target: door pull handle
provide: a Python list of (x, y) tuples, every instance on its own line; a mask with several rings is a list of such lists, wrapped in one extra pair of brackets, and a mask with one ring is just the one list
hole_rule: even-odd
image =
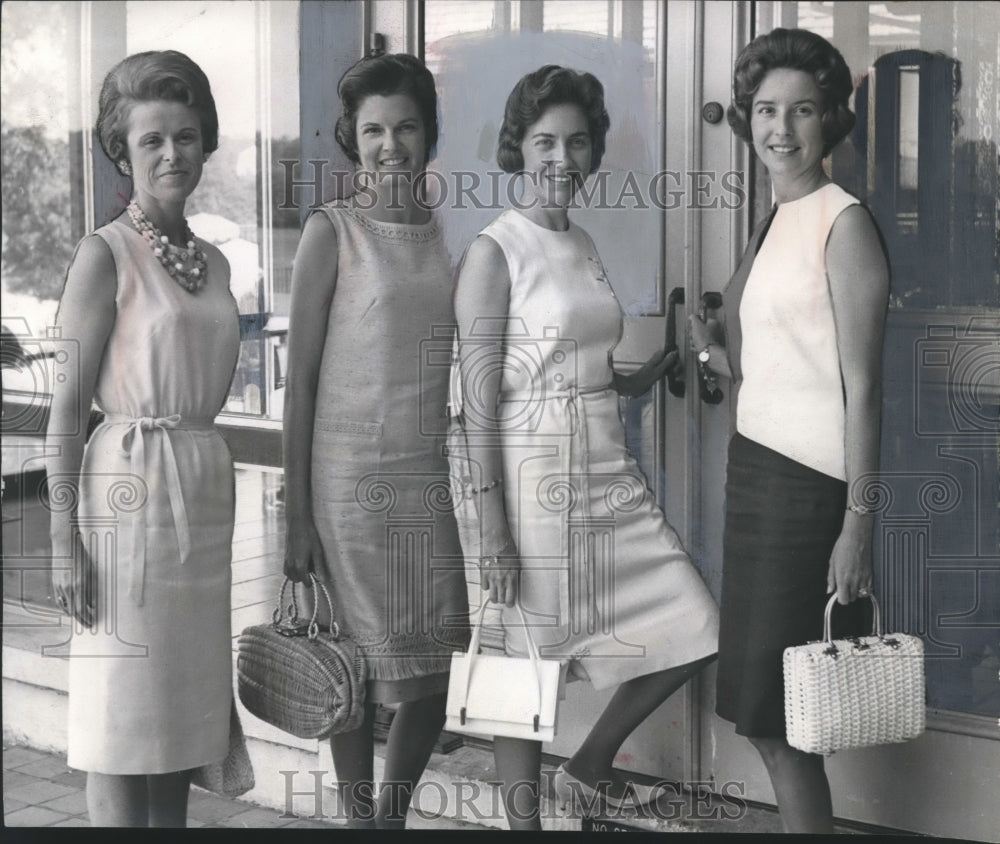
[[(713, 405), (720, 403), (723, 398), (723, 393), (719, 388), (714, 374), (708, 367), (707, 363), (697, 361), (700, 397), (705, 403)], [(704, 321), (709, 310), (716, 310), (722, 307), (722, 298), (720, 292), (708, 291), (701, 296), (699, 316)]]
[[(667, 302), (666, 341), (665, 350), (666, 355), (678, 351), (676, 320), (676, 306), (685, 304), (685, 292), (683, 287), (675, 287), (670, 291)], [(685, 397), (685, 383), (683, 379), (683, 370), (681, 366), (677, 365), (667, 372), (668, 388), (671, 394), (677, 397)]]

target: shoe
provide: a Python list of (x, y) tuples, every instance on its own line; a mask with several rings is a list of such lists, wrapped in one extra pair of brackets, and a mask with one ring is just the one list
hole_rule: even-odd
[(657, 788), (639, 784), (629, 781), (626, 791), (622, 798), (616, 798), (607, 794), (606, 789), (600, 792), (567, 772), (564, 765), (560, 765), (555, 772), (554, 781), (554, 791), (558, 807), (562, 811), (567, 811), (571, 804), (584, 803), (588, 805), (597, 805), (598, 809), (606, 807), (618, 810), (625, 808), (634, 808), (651, 803), (657, 797)]

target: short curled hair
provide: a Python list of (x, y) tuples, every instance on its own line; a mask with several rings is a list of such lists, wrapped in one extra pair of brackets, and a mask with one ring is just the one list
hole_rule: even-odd
[(824, 38), (807, 30), (777, 28), (756, 38), (743, 48), (735, 63), (733, 81), (733, 101), (727, 111), (727, 118), (735, 136), (752, 145), (750, 116), (754, 96), (769, 71), (782, 68), (802, 71), (812, 76), (823, 95), (822, 130), (825, 156), (852, 130), (856, 117), (847, 104), (854, 90), (849, 68), (840, 52)]
[(357, 140), (357, 114), (366, 98), (373, 95), (387, 96), (402, 94), (409, 96), (415, 103), (423, 121), (428, 161), (434, 157), (438, 134), (437, 97), (433, 75), (419, 59), (409, 54), (399, 53), (362, 58), (342, 76), (338, 86), (342, 112), (336, 124), (335, 137), (348, 158), (355, 164), (360, 164)]
[(117, 167), (126, 156), (128, 123), (132, 107), (135, 103), (162, 100), (182, 103), (194, 110), (200, 119), (203, 150), (207, 155), (218, 148), (218, 115), (208, 79), (199, 66), (185, 54), (171, 50), (138, 53), (127, 57), (116, 65), (105, 77), (99, 97), (99, 112), (96, 127), (100, 145), (107, 156)]
[(546, 109), (554, 105), (571, 104), (581, 108), (587, 121), (592, 145), (591, 174), (597, 170), (603, 157), (610, 120), (605, 107), (603, 86), (595, 76), (556, 65), (546, 65), (522, 77), (516, 84), (507, 99), (503, 121), (499, 134), (497, 157), (498, 164), (506, 173), (518, 173), (525, 166), (520, 146), (528, 129), (541, 118)]

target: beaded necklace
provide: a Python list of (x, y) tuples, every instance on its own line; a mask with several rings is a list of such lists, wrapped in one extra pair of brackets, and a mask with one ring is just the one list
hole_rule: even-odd
[(128, 214), (136, 229), (146, 240), (155, 256), (171, 277), (183, 288), (189, 292), (195, 293), (204, 285), (206, 278), (206, 255), (197, 248), (193, 235), (185, 219), (184, 226), (184, 238), (186, 246), (182, 248), (170, 243), (168, 238), (148, 219), (137, 202), (133, 199), (127, 207)]

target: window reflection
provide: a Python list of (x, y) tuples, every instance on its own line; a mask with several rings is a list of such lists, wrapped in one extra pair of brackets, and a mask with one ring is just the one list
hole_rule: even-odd
[[(71, 2), (26, 2), (3, 4), (0, 31), (0, 97), (4, 103), (0, 127), (2, 135), (2, 191), (3, 213), (2, 292), (4, 321), (15, 334), (44, 338), (46, 327), (52, 325), (65, 274), (75, 243), (86, 229), (83, 190), (81, 116), (75, 93), (79, 90), (78, 5)], [(17, 369), (4, 368), (4, 388), (16, 389), (18, 377)]]

